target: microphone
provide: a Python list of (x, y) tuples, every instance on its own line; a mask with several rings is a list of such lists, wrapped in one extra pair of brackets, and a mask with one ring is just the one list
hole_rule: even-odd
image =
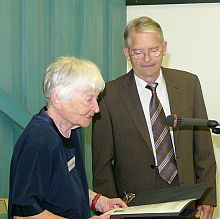
[(175, 128), (179, 126), (201, 126), (206, 127), (213, 128), (220, 125), (219, 124), (216, 120), (213, 120), (199, 119), (187, 118), (179, 117), (175, 114), (173, 115), (171, 115), (167, 116), (166, 121), (167, 121), (167, 125), (171, 127)]

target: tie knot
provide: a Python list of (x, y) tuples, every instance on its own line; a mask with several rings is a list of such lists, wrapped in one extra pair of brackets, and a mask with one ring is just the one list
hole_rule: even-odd
[(148, 84), (147, 83), (146, 88), (150, 90), (154, 93), (156, 92), (156, 89), (158, 85), (158, 83), (150, 83), (152, 84)]

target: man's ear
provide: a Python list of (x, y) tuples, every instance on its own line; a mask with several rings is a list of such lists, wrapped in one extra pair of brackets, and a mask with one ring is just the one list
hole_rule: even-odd
[(53, 90), (51, 96), (51, 102), (54, 107), (58, 109), (60, 109), (61, 105), (61, 100), (58, 96), (56, 92)]
[(123, 51), (128, 61), (130, 61), (130, 55), (129, 50), (126, 46), (125, 48), (124, 46)]
[(162, 47), (163, 45), (163, 57), (166, 53), (167, 49), (167, 41), (164, 41)]

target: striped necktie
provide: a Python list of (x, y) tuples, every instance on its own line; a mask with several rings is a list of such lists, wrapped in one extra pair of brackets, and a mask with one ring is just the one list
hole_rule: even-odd
[(159, 174), (167, 183), (171, 184), (173, 180), (177, 174), (177, 169), (174, 151), (169, 128), (166, 123), (166, 118), (161, 104), (158, 98), (156, 93), (157, 83), (147, 84), (146, 88), (151, 90), (152, 94), (152, 96), (150, 102), (149, 111), (150, 109), (150, 116), (154, 141), (155, 150), (156, 152), (157, 162)]

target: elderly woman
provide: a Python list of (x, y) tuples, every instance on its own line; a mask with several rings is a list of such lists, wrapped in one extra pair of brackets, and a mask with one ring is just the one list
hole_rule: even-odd
[[(97, 98), (100, 92), (104, 89), (105, 83), (97, 66), (89, 60), (78, 59), (74, 57), (61, 57), (47, 68), (43, 83), (43, 89), (47, 103), (47, 107), (42, 108), (39, 113), (34, 116), (21, 135), (15, 146), (11, 163), (9, 205), (9, 218), (34, 218), (39, 219), (56, 218), (87, 219), (90, 215), (90, 207), (94, 210), (104, 212), (115, 207), (122, 207), (127, 205), (120, 199), (116, 198), (110, 199), (100, 195), (88, 189), (82, 156), (81, 132), (80, 127), (88, 127), (94, 114), (99, 112), (99, 107), (97, 102)], [(109, 215), (103, 215), (90, 217), (100, 219), (109, 218)]]

